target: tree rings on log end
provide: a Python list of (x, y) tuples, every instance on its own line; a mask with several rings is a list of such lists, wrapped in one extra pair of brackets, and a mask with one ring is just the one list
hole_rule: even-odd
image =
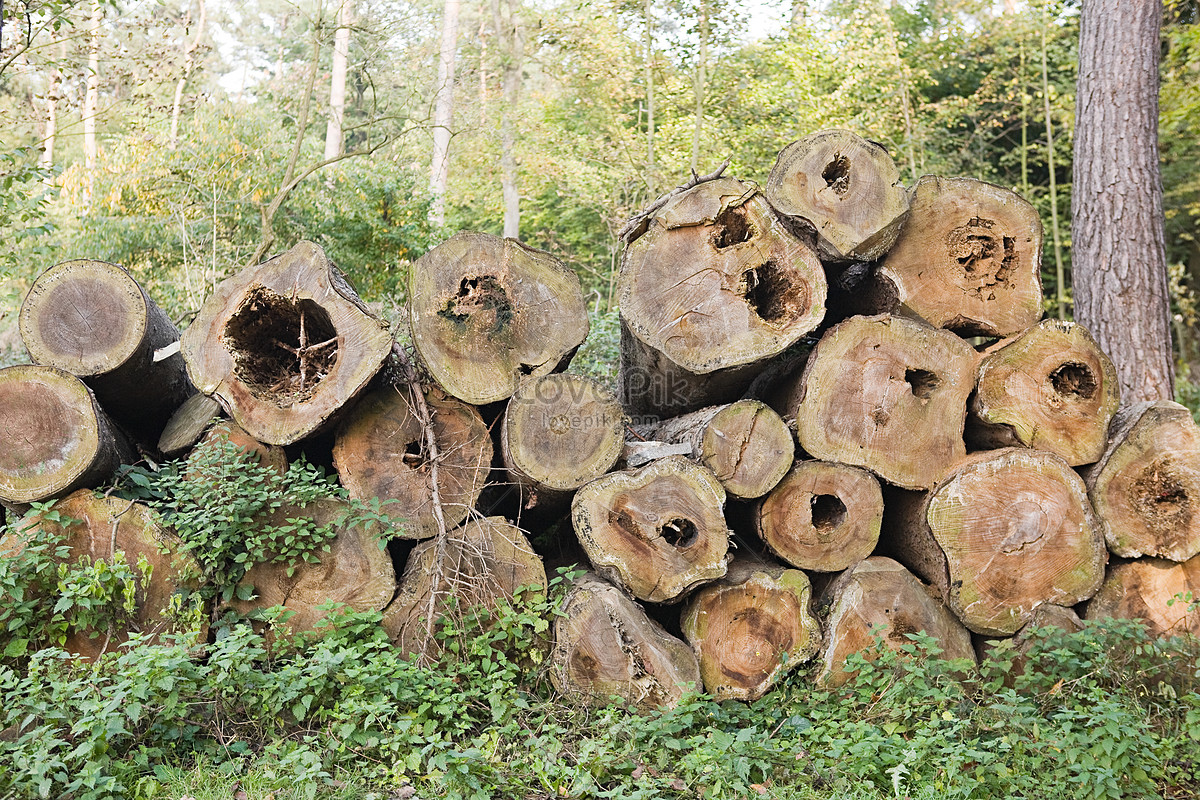
[(1116, 618), (1144, 620), (1151, 635), (1156, 637), (1184, 634), (1200, 635), (1200, 610), (1194, 602), (1200, 595), (1200, 555), (1182, 563), (1153, 558), (1144, 558), (1113, 566), (1099, 591), (1086, 608), (1085, 618), (1089, 620)]

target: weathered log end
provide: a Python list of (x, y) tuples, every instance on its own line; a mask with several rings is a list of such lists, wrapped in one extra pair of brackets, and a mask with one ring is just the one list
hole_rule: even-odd
[(1084, 617), (1089, 620), (1116, 618), (1144, 620), (1151, 635), (1157, 637), (1182, 634), (1200, 635), (1200, 609), (1195, 602), (1200, 596), (1200, 555), (1181, 563), (1152, 558), (1144, 558), (1113, 566), (1100, 590), (1086, 608)]

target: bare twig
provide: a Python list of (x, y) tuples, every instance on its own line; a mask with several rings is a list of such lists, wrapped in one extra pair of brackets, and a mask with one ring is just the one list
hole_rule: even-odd
[(618, 239), (627, 244), (634, 238), (633, 234), (643, 227), (652, 215), (664, 206), (674, 197), (705, 182), (710, 182), (721, 178), (731, 161), (727, 159), (713, 172), (704, 176), (698, 176), (693, 170), (691, 179), (687, 183), (675, 188), (663, 195), (647, 207), (633, 216), (622, 228), (618, 233)]

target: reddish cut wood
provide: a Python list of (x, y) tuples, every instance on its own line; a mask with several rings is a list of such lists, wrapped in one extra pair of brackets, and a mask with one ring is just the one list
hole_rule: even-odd
[(1152, 558), (1144, 558), (1113, 566), (1099, 592), (1086, 608), (1085, 618), (1089, 620), (1119, 618), (1144, 620), (1152, 637), (1187, 633), (1200, 637), (1200, 609), (1193, 602), (1200, 597), (1200, 555), (1181, 563)]
[(1035, 323), (1042, 315), (1040, 274), (1043, 232), (1036, 209), (1014, 192), (975, 179), (923, 176), (914, 188), (909, 215), (896, 242), (881, 263), (879, 275), (894, 284), (900, 306), (937, 327), (947, 328), (965, 336), (1013, 336)]
[(279, 445), (291, 444), (331, 425), (337, 414), (364, 390), (391, 352), (392, 340), (384, 323), (373, 316), (318, 245), (303, 241), (284, 254), (248, 268), (218, 285), (180, 341), (191, 378), (201, 392), (215, 397), (239, 425), (260, 442)]

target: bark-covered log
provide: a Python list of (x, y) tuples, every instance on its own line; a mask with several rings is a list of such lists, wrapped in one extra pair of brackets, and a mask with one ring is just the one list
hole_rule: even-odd
[(59, 368), (83, 378), (115, 421), (134, 437), (153, 447), (172, 413), (195, 391), (176, 348), (180, 333), (167, 316), (127, 271), (114, 264), (91, 260), (73, 260), (56, 265), (37, 277), (22, 305), (19, 320), (20, 334), (34, 363)]
[(923, 176), (914, 188), (909, 215), (894, 245), (882, 262), (878, 276), (894, 284), (899, 305), (937, 327), (950, 329), (962, 335), (1013, 336), (1034, 324), (1042, 315), (1040, 274), (1043, 231), (1036, 209), (1018, 195), (1006, 189), (973, 179)]
[(841, 686), (854, 675), (846, 670), (846, 659), (852, 654), (874, 647), (877, 635), (882, 637), (882, 645), (895, 651), (911, 642), (907, 635), (922, 632), (932, 637), (941, 648), (943, 658), (976, 660), (969, 632), (930, 589), (900, 564), (890, 558), (872, 556), (845, 572), (826, 589), (819, 606), (830, 608), (824, 624), (826, 635), (821, 657), (820, 682), (830, 686)]
[(609, 473), (578, 490), (572, 504), (572, 521), (578, 538), (597, 572), (641, 600), (658, 603), (674, 602), (696, 586), (724, 575), (730, 534), (722, 514), (726, 493), (711, 471), (681, 456), (670, 456), (635, 470)]
[(787, 232), (752, 185), (728, 178), (705, 182), (678, 195), (650, 216), (647, 231), (629, 244), (624, 253), (618, 282), (623, 330), (620, 396), (626, 407), (637, 412), (673, 416), (734, 399), (748, 386), (755, 372), (746, 368), (778, 354), (818, 325), (825, 314), (826, 280), (817, 256), (807, 245)]
[(874, 261), (884, 255), (894, 243), (908, 208), (908, 197), (895, 164), (882, 145), (864, 139), (849, 131), (834, 129), (812, 134), (783, 148), (763, 187), (766, 199), (779, 215), (795, 227), (814, 232), (821, 258), (831, 261)]
[(183, 402), (168, 421), (157, 443), (157, 450), (168, 457), (175, 457), (195, 445), (214, 420), (220, 416), (220, 404), (210, 397), (201, 393), (196, 393)]
[(804, 572), (769, 563), (738, 559), (732, 563), (725, 577), (698, 590), (688, 601), (681, 619), (682, 632), (697, 654), (705, 689), (716, 699), (754, 700), (765, 694), (788, 672), (811, 659), (821, 649), (821, 627), (811, 610), (811, 584)]
[(1109, 550), (1122, 557), (1154, 556), (1182, 562), (1200, 553), (1200, 430), (1185, 407), (1168, 400), (1154, 403), (1142, 403), (1121, 410), (1114, 419), (1109, 446), (1097, 462), (1085, 471), (1090, 497), (1100, 519)]
[(382, 625), (396, 646), (406, 655), (431, 656), (441, 648), (435, 636), (441, 631), (441, 621), (444, 617), (463, 616), (472, 609), (495, 610), (512, 601), (520, 588), (544, 592), (548, 585), (542, 560), (532, 549), (523, 531), (502, 517), (488, 517), (474, 520), (448, 533), (443, 542), (435, 539), (419, 543), (409, 556), (396, 598), (385, 610)]
[(798, 404), (788, 411), (796, 420), (798, 438), (805, 451), (820, 459), (865, 467), (891, 483), (910, 489), (928, 489), (966, 454), (963, 436), (967, 400), (974, 383), (977, 353), (957, 336), (908, 319), (884, 315), (872, 317), (853, 317), (827, 330), (808, 361), (794, 397)]
[(688, 645), (670, 634), (622, 591), (590, 572), (575, 580), (563, 603), (562, 612), (554, 624), (554, 645), (550, 659), (550, 677), (558, 692), (601, 704), (614, 696), (641, 710), (664, 709), (677, 705), (685, 691), (698, 691), (702, 685), (696, 656)]
[[(433, 509), (430, 462), (420, 422), (409, 395), (410, 386), (380, 388), (367, 395), (340, 426), (333, 450), (334, 463), (342, 483), (352, 497), (366, 501), (376, 498), (391, 502), (382, 509), (401, 524), (400, 538), (425, 539), (439, 532)], [(439, 452), (439, 488), (446, 525), (454, 527), (466, 519), (487, 481), (493, 455), (492, 439), (477, 409), (430, 387), (426, 395)]]
[(0, 501), (23, 504), (63, 496), (78, 488), (97, 485), (112, 475), (120, 464), (134, 462), (137, 458), (132, 447), (110, 421), (87, 386), (77, 377), (55, 367), (19, 365), (0, 369)]
[(779, 416), (764, 403), (754, 400), (742, 400), (728, 405), (711, 407), (658, 423), (635, 426), (633, 432), (638, 441), (630, 441), (635, 450), (653, 456), (655, 442), (685, 446), (686, 450), (681, 453), (709, 468), (731, 496), (746, 499), (760, 498), (777, 485), (793, 464), (795, 445), (791, 431)]
[(1109, 424), (1119, 405), (1119, 387), (1114, 366), (1083, 327), (1071, 322), (1047, 319), (1039, 323), (1014, 340), (985, 354), (979, 365), (976, 389), (971, 401), (965, 438), (976, 449), (1023, 446), (1056, 453), (1074, 467), (1098, 461), (1105, 448)]
[(1027, 623), (1038, 606), (1047, 603), (1070, 606), (1090, 598), (1102, 583), (1107, 555), (1099, 525), (1088, 499), (1083, 481), (1058, 456), (1035, 450), (1009, 448), (977, 454), (962, 464), (929, 494), (890, 497), (884, 535), (889, 541), (889, 552), (941, 591), (948, 605), (970, 630), (982, 635), (1010, 636)]
[(816, 572), (838, 572), (871, 555), (879, 539), (884, 508), (882, 493), (877, 479), (867, 471), (847, 465), (821, 461), (805, 461), (799, 463), (756, 508), (756, 525), (760, 538), (774, 554), (793, 566)]
[(315, 561), (257, 563), (248, 570), (239, 585), (239, 597), (254, 591), (251, 600), (234, 599), (229, 606), (243, 614), (279, 606), (289, 612), (281, 623), (295, 633), (317, 631), (326, 617), (335, 611), (325, 605), (356, 612), (382, 611), (392, 600), (397, 588), (395, 572), (384, 541), (379, 538), (377, 526), (356, 521), (348, 504), (336, 499), (321, 499), (302, 506), (283, 506), (263, 519), (264, 524), (283, 526), (288, 519), (303, 518), (311, 520), (319, 527), (332, 526), (336, 533), (327, 548), (317, 551)]
[(433, 377), (448, 393), (470, 404), (484, 404), (509, 398), (526, 375), (538, 377), (563, 369), (588, 333), (588, 321), (578, 276), (548, 253), (527, 247), (515, 240), (479, 233), (459, 233), (419, 258), (410, 268), (410, 314), (414, 346)]
[(521, 489), (527, 507), (560, 507), (569, 502), (571, 492), (611, 470), (621, 455), (624, 437), (623, 411), (615, 396), (591, 378), (563, 373), (525, 381), (509, 400), (500, 432), (502, 454), (509, 476)]
[[(130, 616), (121, 609), (113, 609), (113, 624), (104, 630), (69, 628), (64, 649), (91, 659), (116, 650), (135, 633), (146, 635), (151, 643), (161, 635), (187, 632), (177, 629), (177, 620), (168, 615), (174, 595), (195, 590), (199, 569), (192, 558), (179, 552), (175, 537), (162, 526), (157, 514), (144, 504), (118, 498), (98, 496), (88, 489), (82, 489), (58, 501), (53, 507), (54, 517), (30, 516), (27, 526), (10, 532), (0, 543), (0, 554), (17, 555), (28, 542), (61, 537), (62, 544), (68, 548), (66, 563), (75, 564), (85, 557), (92, 563), (103, 561), (111, 565), (115, 553), (121, 553), (136, 579), (135, 609)], [(141, 570), (139, 564), (143, 559), (149, 570)], [(203, 638), (205, 630), (197, 632)]]
[(1089, 620), (1116, 618), (1144, 620), (1151, 635), (1155, 637), (1188, 633), (1200, 637), (1200, 608), (1195, 605), (1200, 596), (1200, 555), (1181, 563), (1153, 558), (1144, 558), (1113, 566), (1100, 590), (1086, 608), (1084, 617)]
[(340, 411), (363, 391), (391, 353), (392, 341), (384, 323), (373, 316), (319, 246), (303, 241), (284, 254), (247, 269), (219, 284), (180, 341), (191, 378), (201, 392), (215, 397), (238, 424), (260, 442), (282, 445), (295, 442), (331, 425)]

